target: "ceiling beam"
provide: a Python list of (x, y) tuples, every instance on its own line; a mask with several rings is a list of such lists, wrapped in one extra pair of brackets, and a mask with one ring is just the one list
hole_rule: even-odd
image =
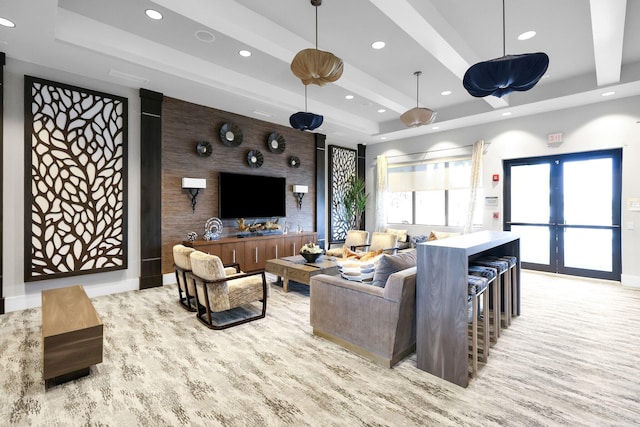
[(593, 42), (597, 82), (597, 86), (603, 86), (620, 82), (621, 74), (623, 44), (627, 1), (625, 0), (590, 0), (590, 5), (592, 26)]
[[(57, 13), (57, 22), (55, 33), (55, 40), (127, 61), (145, 67), (173, 75), (177, 77), (262, 103), (273, 104), (274, 99), (278, 100), (278, 108), (296, 112), (303, 103), (303, 96), (299, 93), (293, 93), (271, 84), (174, 49), (104, 24), (59, 7)], [(379, 133), (379, 127), (377, 123), (344, 111), (334, 106), (315, 102), (316, 107), (322, 110), (325, 118), (329, 117), (338, 125), (368, 134)]]
[[(405, 32), (462, 81), (466, 70), (471, 66), (444, 38), (407, 0), (369, 0), (375, 6), (400, 28)], [(482, 98), (494, 108), (508, 107), (506, 99), (490, 96)], [(443, 19), (432, 6), (431, 20)]]
[[(288, 65), (299, 50), (313, 46), (313, 41), (308, 41), (287, 29), (278, 25), (241, 4), (231, 0), (218, 0), (214, 2), (209, 0), (150, 0), (165, 8), (214, 30), (226, 35), (282, 61)], [(345, 62), (344, 68), (349, 71), (333, 84), (396, 112), (401, 113), (414, 103), (414, 99), (398, 91), (367, 73)], [(267, 32), (259, 30), (269, 28)]]

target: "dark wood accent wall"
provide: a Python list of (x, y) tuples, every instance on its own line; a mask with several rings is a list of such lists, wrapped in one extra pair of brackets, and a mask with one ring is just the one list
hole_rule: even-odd
[(4, 67), (6, 62), (5, 53), (0, 51), (0, 133), (0, 314), (5, 314), (5, 305), (3, 289), (3, 271), (2, 267), (3, 251), (3, 235), (2, 231), (3, 227), (3, 138), (4, 132), (3, 132), (4, 102)]
[(141, 169), (140, 173), (141, 185), (141, 206), (140, 242), (141, 270), (139, 284), (140, 289), (162, 286), (161, 249), (162, 197), (162, 131), (162, 114), (163, 94), (143, 89), (140, 90), (141, 106)]
[[(357, 147), (357, 176), (366, 182), (366, 177), (365, 173), (366, 169), (366, 145), (358, 144)], [(366, 212), (362, 214), (361, 223), (361, 229), (366, 229)]]
[(326, 143), (326, 136), (322, 134), (315, 134), (316, 158), (315, 165), (316, 163), (316, 222), (317, 240), (321, 247), (326, 248), (326, 234), (325, 225), (327, 212), (326, 209), (325, 195), (326, 177), (325, 167)]
[[(172, 246), (185, 240), (188, 231), (195, 231), (201, 241), (204, 233), (204, 224), (209, 217), (218, 217), (218, 172), (228, 172), (287, 177), (287, 220), (293, 232), (299, 223), (305, 231), (316, 231), (316, 197), (317, 185), (315, 180), (316, 160), (315, 138), (313, 133), (303, 132), (287, 127), (171, 98), (165, 97), (162, 106), (162, 225), (161, 229), (162, 243), (162, 273), (173, 272)], [(230, 147), (223, 144), (219, 136), (219, 129), (225, 123), (234, 123), (242, 130), (243, 142), (238, 147)], [(199, 192), (196, 208), (193, 213), (188, 191), (181, 188), (182, 177), (197, 178), (207, 178), (207, 188)], [(284, 136), (286, 148), (283, 153), (272, 153), (267, 147), (267, 138), (272, 131)], [(247, 151), (258, 149), (264, 155), (264, 162), (261, 168), (250, 168), (246, 161)], [(309, 186), (309, 193), (304, 196), (301, 211), (297, 207), (297, 202), (291, 189), (294, 184)], [(212, 146), (212, 156), (200, 157), (195, 150), (199, 141), (208, 141)], [(224, 221), (223, 235), (235, 235), (236, 230), (234, 221)], [(302, 165), (298, 168), (290, 168), (287, 161), (290, 156), (298, 156)], [(251, 198), (251, 188), (238, 188), (247, 198)], [(284, 224), (285, 217), (279, 223)]]

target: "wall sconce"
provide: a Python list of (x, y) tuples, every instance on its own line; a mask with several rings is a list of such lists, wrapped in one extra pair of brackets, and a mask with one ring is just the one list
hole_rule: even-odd
[(304, 194), (308, 193), (308, 186), (300, 185), (293, 185), (293, 191), (294, 195), (297, 199), (298, 203), (298, 210), (300, 210), (302, 206), (302, 200), (304, 196)]
[(200, 189), (206, 189), (206, 179), (192, 178), (182, 178), (182, 189), (188, 189), (191, 196), (192, 211), (195, 212), (195, 208), (197, 200), (196, 199)]

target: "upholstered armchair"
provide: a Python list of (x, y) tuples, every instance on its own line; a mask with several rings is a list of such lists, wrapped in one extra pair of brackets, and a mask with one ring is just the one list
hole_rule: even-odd
[(343, 257), (343, 247), (347, 246), (346, 247), (351, 250), (355, 250), (356, 247), (360, 246), (367, 245), (369, 237), (369, 232), (364, 230), (348, 230), (344, 241), (336, 241), (330, 242), (329, 247), (325, 252), (327, 256), (339, 257)]
[(187, 310), (195, 312), (196, 311), (195, 288), (193, 281), (187, 279), (187, 274), (191, 272), (191, 265), (190, 254), (195, 251), (195, 249), (180, 244), (173, 246), (174, 266), (179, 295), (179, 302)]
[[(224, 266), (219, 257), (196, 251), (190, 254), (192, 271), (189, 275), (194, 284), (198, 319), (210, 328), (215, 329), (223, 329), (265, 317), (267, 302), (267, 284), (264, 271), (245, 273), (241, 271), (238, 264), (233, 264), (233, 270), (229, 270), (229, 266)], [(261, 312), (256, 310), (255, 302), (262, 302)], [(231, 309), (244, 308), (231, 313)], [(226, 318), (231, 320), (220, 320), (220, 318)], [(225, 314), (216, 316), (214, 314)]]
[(394, 253), (398, 251), (397, 242), (398, 238), (397, 234), (391, 233), (378, 232), (374, 232), (371, 236), (371, 240), (369, 244), (356, 245), (355, 249), (359, 251), (365, 250), (370, 251), (376, 251), (381, 250), (386, 253)]

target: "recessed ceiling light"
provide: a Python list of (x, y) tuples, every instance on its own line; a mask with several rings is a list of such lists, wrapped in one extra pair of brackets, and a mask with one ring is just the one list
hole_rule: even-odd
[(163, 15), (158, 11), (153, 9), (146, 9), (145, 12), (146, 15), (151, 19), (155, 20), (159, 20), (163, 19)]
[(513, 113), (509, 112), (504, 112), (503, 111), (502, 116), (509, 116)]
[(377, 111), (378, 113), (382, 113), (386, 112), (386, 109), (378, 109)]
[(250, 51), (246, 50), (243, 49), (238, 52), (240, 56), (245, 57), (249, 57), (253, 54)]
[(203, 42), (212, 42), (215, 40), (215, 36), (210, 32), (205, 30), (197, 30), (195, 34), (196, 39)]
[(441, 94), (443, 96), (447, 96), (451, 94), (453, 92), (449, 90), (444, 90), (446, 91), (442, 91)]
[(527, 31), (517, 36), (518, 40), (522, 40), (520, 41), (527, 40), (533, 38), (536, 34), (536, 32), (534, 31)]
[(379, 139), (384, 140), (388, 139), (386, 138), (388, 137), (383, 136)]
[(610, 96), (615, 94), (615, 91), (608, 91), (610, 92), (605, 92), (600, 95), (604, 97)]
[(439, 126), (435, 126), (431, 128), (433, 129), (431, 130), (437, 130), (441, 128)]
[(345, 99), (350, 100), (354, 99), (354, 95), (347, 95), (346, 94)]
[(1, 17), (0, 18), (0, 25), (5, 26), (3, 27), (13, 28), (15, 27), (15, 23), (8, 19)]
[(371, 44), (371, 46), (372, 48), (378, 50), (384, 48), (386, 45), (387, 44), (383, 41), (376, 41)]

